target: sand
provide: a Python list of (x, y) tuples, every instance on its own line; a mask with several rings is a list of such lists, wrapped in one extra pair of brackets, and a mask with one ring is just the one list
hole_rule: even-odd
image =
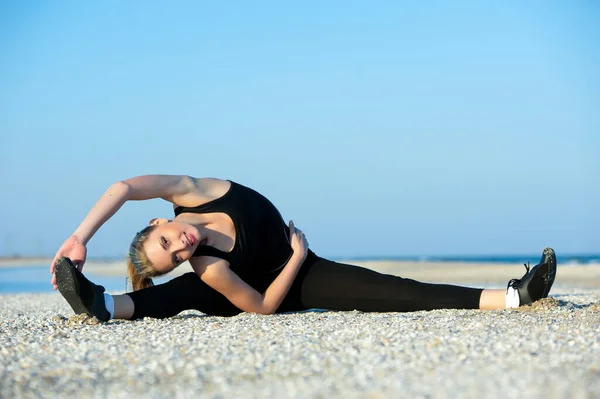
[(230, 318), (210, 317), (191, 310), (165, 320), (151, 319), (99, 323), (84, 317), (75, 317), (58, 293), (0, 295), (0, 398), (106, 397), (115, 398), (138, 397), (164, 398), (187, 397), (232, 398), (280, 397), (293, 398), (387, 398), (391, 397), (468, 398), (494, 397), (511, 398), (600, 398), (600, 290), (561, 290), (533, 306), (501, 311), (449, 310), (403, 313), (323, 312), (313, 311), (272, 315), (243, 314)]
[[(187, 311), (168, 319), (117, 320), (102, 323), (75, 315), (58, 293), (0, 295), (0, 398), (111, 397), (175, 398), (180, 397), (238, 398), (276, 397), (295, 398), (386, 398), (394, 397), (461, 398), (501, 397), (506, 398), (600, 398), (600, 309), (599, 266), (566, 266), (560, 268), (550, 298), (515, 310), (486, 311), (472, 310), (441, 310), (405, 313), (380, 313), (313, 311), (265, 316), (245, 313), (229, 318), (207, 316), (197, 311)], [(520, 277), (526, 269), (518, 265), (492, 265), (379, 262), (361, 262), (377, 270), (435, 282), (477, 283), (504, 288), (507, 278)], [(89, 262), (84, 270), (88, 273), (124, 273), (124, 264), (96, 264)]]

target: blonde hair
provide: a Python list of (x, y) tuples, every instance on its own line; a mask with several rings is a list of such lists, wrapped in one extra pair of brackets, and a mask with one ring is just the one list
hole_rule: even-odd
[(156, 226), (148, 226), (136, 234), (130, 246), (127, 259), (129, 279), (131, 280), (133, 291), (135, 291), (150, 287), (154, 285), (152, 278), (165, 274), (157, 271), (147, 257), (144, 248), (144, 244)]

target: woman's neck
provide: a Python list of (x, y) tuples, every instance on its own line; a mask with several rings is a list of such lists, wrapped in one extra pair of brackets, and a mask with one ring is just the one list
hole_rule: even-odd
[(235, 227), (229, 216), (218, 213), (216, 214), (179, 214), (174, 220), (192, 225), (197, 229), (200, 235), (200, 241), (199, 245), (208, 245), (228, 253), (235, 246), (236, 238), (236, 234)]

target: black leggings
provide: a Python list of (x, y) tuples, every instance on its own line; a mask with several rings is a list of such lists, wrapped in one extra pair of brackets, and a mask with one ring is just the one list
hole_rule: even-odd
[[(377, 272), (361, 267), (334, 262), (309, 253), (287, 295), (278, 309), (277, 313), (306, 310), (313, 308), (344, 311), (355, 310), (370, 312), (406, 312), (447, 308), (456, 309), (478, 309), (482, 289), (440, 284), (430, 284)], [(233, 316), (243, 312), (227, 300), (224, 296), (207, 285), (194, 273), (187, 273), (166, 283), (129, 293), (135, 305), (133, 319), (145, 317), (164, 318), (173, 316), (185, 310), (193, 309), (209, 315), (222, 316)], [(275, 276), (269, 279), (261, 282), (250, 282), (251, 286), (263, 293)]]

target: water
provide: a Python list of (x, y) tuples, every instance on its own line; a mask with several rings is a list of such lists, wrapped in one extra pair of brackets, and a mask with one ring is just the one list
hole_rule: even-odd
[[(50, 282), (51, 277), (48, 265), (43, 266), (19, 267), (6, 267), (0, 268), (0, 293), (50, 293), (54, 291)], [(122, 292), (131, 291), (131, 287), (126, 287), (126, 277), (113, 277), (96, 275), (91, 273), (85, 276), (95, 283), (104, 286), (107, 292)], [(164, 277), (154, 280), (156, 284), (167, 281), (171, 278)]]

